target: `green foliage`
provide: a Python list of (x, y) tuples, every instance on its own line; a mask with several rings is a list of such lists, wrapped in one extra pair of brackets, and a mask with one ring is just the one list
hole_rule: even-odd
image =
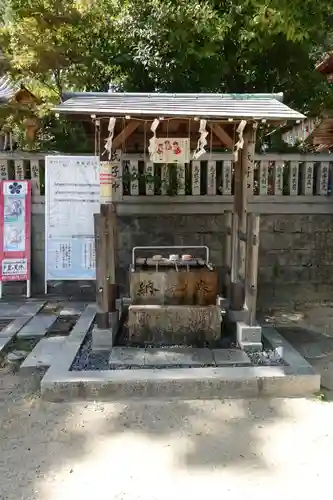
[(330, 3), (311, 0), (304, 2), (271, 1), (267, 9), (265, 0), (232, 0), (220, 2), (202, 2), (185, 0), (175, 1), (138, 0), (127, 3), (127, 12), (124, 8), (122, 21), (123, 44), (128, 46), (129, 60), (125, 84), (128, 89), (171, 91), (264, 92), (284, 91), (289, 104), (306, 111), (317, 111), (330, 97), (329, 87), (323, 78), (314, 71), (315, 57), (314, 49), (325, 37), (330, 27)]
[[(59, 101), (64, 90), (106, 91), (110, 83), (125, 91), (214, 92), (285, 92), (285, 103), (311, 114), (318, 114), (324, 109), (333, 106), (333, 92), (323, 77), (313, 70), (318, 56), (332, 44), (332, 13), (331, 0), (243, 0), (76, 0), (5, 0), (2, 5), (0, 16), (3, 25), (0, 32), (0, 45), (6, 56), (13, 77), (20, 79), (44, 100), (42, 116), (53, 128), (55, 123), (49, 114), (52, 103)], [(45, 144), (67, 148), (70, 142), (60, 145), (69, 131), (63, 123), (50, 134), (55, 138)]]

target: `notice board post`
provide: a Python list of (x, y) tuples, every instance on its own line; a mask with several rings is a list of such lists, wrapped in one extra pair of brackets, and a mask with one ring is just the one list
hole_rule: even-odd
[(22, 281), (26, 281), (27, 285), (26, 294), (28, 298), (31, 296), (31, 197), (31, 186), (30, 181), (2, 181), (0, 187), (0, 294), (1, 299), (3, 295), (3, 283), (7, 282)]

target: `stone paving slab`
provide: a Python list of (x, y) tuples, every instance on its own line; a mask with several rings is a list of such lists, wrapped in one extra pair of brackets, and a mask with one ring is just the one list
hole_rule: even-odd
[(57, 315), (45, 315), (41, 314), (33, 317), (17, 334), (18, 338), (25, 338), (44, 337), (51, 326), (57, 319)]
[(199, 366), (213, 365), (213, 359), (212, 350), (205, 348), (185, 348), (146, 348), (145, 365), (148, 366)]
[(45, 303), (45, 301), (40, 301), (36, 302), (0, 302), (0, 318), (5, 319), (15, 319), (15, 318), (28, 315), (28, 316), (32, 316), (38, 313)]
[(73, 316), (80, 315), (84, 311), (87, 306), (87, 304), (86, 303), (78, 302), (69, 302), (64, 305), (64, 307), (59, 311), (59, 316)]
[(24, 303), (18, 310), (18, 315), (23, 316), (33, 316), (37, 314), (42, 308), (45, 304), (47, 302), (43, 301), (32, 300)]
[(167, 366), (171, 367), (176, 366), (205, 366), (213, 365), (213, 360), (212, 351), (206, 348), (199, 349), (182, 347), (166, 348), (132, 348), (114, 347), (110, 355), (109, 362), (110, 366), (115, 367), (128, 367), (137, 366), (135, 367)]
[(11, 341), (12, 337), (4, 337), (0, 338), (0, 354), (9, 343)]
[(216, 349), (212, 351), (213, 356), (216, 366), (237, 365), (251, 365), (251, 361), (248, 355), (243, 350), (237, 349)]
[(29, 316), (24, 316), (22, 317), (18, 317), (13, 321), (8, 324), (1, 332), (0, 330), (0, 339), (3, 338), (11, 338), (15, 336), (31, 319), (31, 317)]
[(18, 315), (18, 311), (22, 305), (22, 301), (21, 303), (16, 303), (0, 302), (0, 317), (3, 318), (14, 318)]
[(34, 373), (39, 370), (44, 370), (48, 368), (57, 357), (57, 356), (61, 356), (61, 352), (63, 348), (64, 342), (67, 338), (66, 336), (55, 336), (57, 337), (52, 337), (41, 339), (31, 352), (26, 358), (23, 362), (20, 367), (20, 373), (26, 376)]
[(111, 352), (109, 360), (109, 365), (113, 367), (121, 367), (132, 366), (141, 367), (145, 365), (146, 352), (144, 348), (132, 348), (114, 347)]

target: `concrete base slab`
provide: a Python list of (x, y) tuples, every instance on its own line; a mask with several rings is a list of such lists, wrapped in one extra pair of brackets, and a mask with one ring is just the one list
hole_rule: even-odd
[(245, 352), (239, 349), (216, 349), (212, 351), (214, 360), (216, 366), (237, 365), (251, 365), (251, 361)]
[(119, 323), (119, 316), (118, 312), (113, 312), (115, 313), (110, 313), (110, 319), (111, 327), (108, 329), (100, 329), (95, 325), (92, 331), (92, 351), (100, 351), (111, 350), (114, 344), (115, 339), (118, 331)]
[(320, 361), (316, 360), (313, 364), (314, 367), (316, 371), (320, 374), (321, 378), (321, 386), (325, 389), (330, 390), (328, 391), (333, 391), (333, 361), (326, 361), (321, 359)]
[(239, 346), (244, 349), (246, 347), (250, 348), (254, 351), (258, 346), (261, 351), (262, 347), (261, 341), (262, 339), (262, 330), (260, 325), (251, 326), (243, 322), (236, 322), (236, 339)]
[(128, 322), (129, 342), (133, 344), (143, 343), (190, 345), (199, 342), (208, 342), (216, 340), (221, 336), (221, 311), (219, 306), (205, 306), (151, 305), (129, 305)]
[(18, 338), (27, 338), (44, 337), (49, 329), (56, 320), (58, 316), (56, 315), (45, 315), (41, 314), (33, 317), (17, 334)]
[(51, 366), (52, 362), (57, 356), (61, 356), (61, 352), (63, 348), (65, 339), (68, 337), (62, 336), (57, 336), (55, 337), (51, 337), (40, 340), (31, 352), (26, 358), (23, 362), (20, 367), (20, 374), (27, 376), (32, 374), (38, 371), (45, 370)]
[(208, 399), (243, 398), (254, 398), (262, 396), (280, 396), (289, 397), (311, 395), (320, 389), (320, 376), (316, 374), (295, 375), (286, 373), (281, 367), (249, 367), (193, 368), (112, 370), (100, 372), (73, 372), (69, 375), (58, 376), (56, 384), (51, 378), (50, 369), (41, 381), (41, 392), (43, 399), (54, 402), (86, 399), (91, 400), (120, 400), (132, 398), (178, 398), (184, 400)]
[[(88, 399), (97, 400), (138, 398), (167, 398), (194, 399), (253, 398), (262, 396), (275, 397), (307, 396), (320, 390), (320, 377), (299, 353), (273, 328), (263, 328), (263, 335), (273, 349), (280, 347), (283, 351), (285, 360), (290, 366), (239, 366), (159, 369), (155, 368), (126, 369), (97, 371), (71, 371), (71, 367), (79, 349), (84, 341), (86, 334), (80, 334), (80, 341), (75, 333), (75, 342), (68, 338), (60, 360), (56, 360), (51, 366), (41, 381), (41, 393), (43, 398), (50, 401), (64, 401)], [(93, 318), (92, 311), (85, 311), (87, 321), (91, 323)]]

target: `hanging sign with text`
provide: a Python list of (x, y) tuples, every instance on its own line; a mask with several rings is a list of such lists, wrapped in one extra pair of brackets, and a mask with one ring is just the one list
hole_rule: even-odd
[(0, 271), (1, 275), (0, 278), (1, 282), (10, 281), (30, 281), (31, 247), (31, 188), (30, 181), (2, 181), (0, 191), (0, 260), (1, 264)]
[(154, 141), (154, 150), (151, 159), (152, 163), (170, 163), (185, 164), (190, 162), (190, 142), (188, 138), (156, 138)]
[(99, 213), (100, 207), (99, 160), (96, 156), (46, 156), (45, 188), (46, 201), (45, 218), (45, 282), (52, 280), (95, 280), (95, 272), (94, 213)]

